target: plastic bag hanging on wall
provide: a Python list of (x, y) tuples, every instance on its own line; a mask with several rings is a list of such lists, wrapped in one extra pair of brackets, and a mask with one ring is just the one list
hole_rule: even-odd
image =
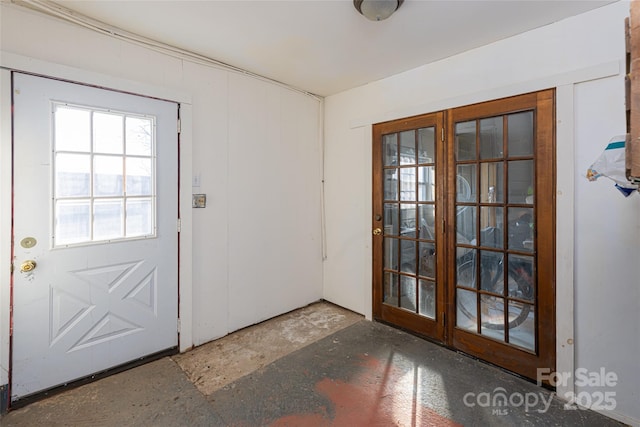
[(610, 179), (615, 182), (615, 187), (626, 197), (639, 190), (638, 185), (633, 184), (627, 180), (626, 176), (625, 161), (625, 145), (626, 135), (613, 137), (603, 152), (587, 171), (586, 177), (590, 181), (594, 181), (601, 177), (605, 177)]

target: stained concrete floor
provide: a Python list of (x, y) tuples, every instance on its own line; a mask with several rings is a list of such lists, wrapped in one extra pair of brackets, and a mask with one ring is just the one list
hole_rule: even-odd
[[(243, 330), (180, 355), (164, 358), (62, 393), (15, 410), (0, 419), (2, 426), (338, 426), (381, 426), (526, 425), (617, 426), (621, 424), (594, 412), (585, 410), (568, 411), (550, 392), (498, 369), (384, 325), (363, 320), (361, 316), (327, 303), (318, 303)], [(536, 405), (487, 406), (479, 404), (477, 398), (481, 393), (496, 393), (497, 389), (509, 396), (519, 395), (537, 399)]]

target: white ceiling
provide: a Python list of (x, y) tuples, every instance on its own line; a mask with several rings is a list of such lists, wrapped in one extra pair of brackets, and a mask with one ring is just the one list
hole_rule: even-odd
[(514, 0), (504, 1), (482, 0), (406, 0), (395, 14), (385, 21), (372, 22), (357, 13), (351, 0), (246, 0), (224, 1), (220, 0), (122, 1), (56, 0), (58, 4), (113, 26), (226, 63), (318, 95), (327, 96), (408, 70), (419, 66), (608, 4), (613, 0)]

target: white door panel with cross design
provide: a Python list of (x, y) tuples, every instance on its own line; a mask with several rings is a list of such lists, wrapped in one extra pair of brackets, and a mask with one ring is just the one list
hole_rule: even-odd
[(14, 112), (13, 253), (13, 310), (11, 396), (14, 400), (177, 346), (178, 254), (177, 250), (178, 182), (177, 105), (173, 103), (14, 72), (13, 83)]

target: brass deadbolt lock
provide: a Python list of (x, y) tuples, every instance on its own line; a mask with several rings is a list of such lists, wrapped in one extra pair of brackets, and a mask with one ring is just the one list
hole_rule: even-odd
[(373, 235), (381, 235), (382, 233), (382, 232), (381, 228), (377, 228), (373, 230)]

